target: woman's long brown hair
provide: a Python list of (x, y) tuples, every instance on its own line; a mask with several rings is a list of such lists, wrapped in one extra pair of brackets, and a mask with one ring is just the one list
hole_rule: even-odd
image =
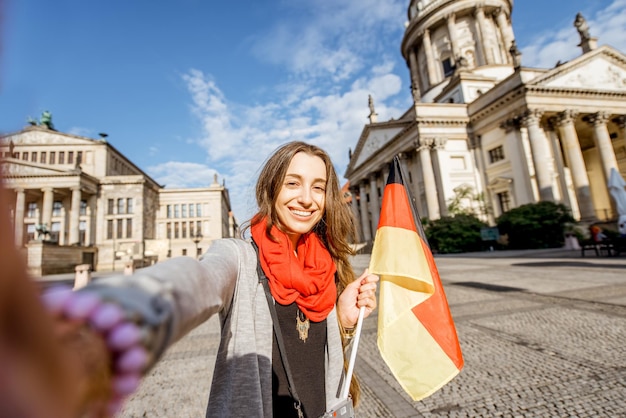
[[(355, 221), (352, 213), (341, 193), (338, 177), (328, 154), (321, 148), (304, 142), (296, 141), (283, 145), (270, 156), (261, 170), (256, 186), (256, 198), (259, 212), (251, 219), (249, 227), (267, 219), (267, 231), (268, 236), (273, 225), (283, 229), (274, 206), (283, 184), (291, 159), (299, 152), (318, 157), (324, 162), (326, 169), (327, 182), (325, 196), (325, 208), (323, 216), (313, 229), (327, 248), (337, 267), (338, 285), (338, 295), (342, 292), (348, 284), (354, 281), (356, 277), (350, 261), (350, 256), (354, 254), (351, 244), (356, 237)], [(353, 400), (357, 403), (360, 392), (358, 382), (354, 376), (351, 383), (350, 390)], [(341, 333), (345, 332), (340, 324)]]

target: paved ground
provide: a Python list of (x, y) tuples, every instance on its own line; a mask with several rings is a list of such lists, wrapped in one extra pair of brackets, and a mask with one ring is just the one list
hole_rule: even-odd
[[(363, 399), (356, 411), (359, 417), (612, 417), (626, 416), (626, 256), (597, 258), (594, 254), (581, 259), (579, 251), (545, 251), (486, 253), (456, 256), (438, 256), (436, 260), (459, 335), (466, 365), (455, 379), (434, 395), (420, 402), (412, 402), (390, 375), (376, 348), (376, 316), (372, 316), (365, 322), (356, 369), (363, 387)], [(219, 324), (212, 320), (198, 328), (170, 349), (157, 368), (146, 378), (139, 391), (125, 407), (121, 417), (203, 417), (208, 395), (219, 335)], [(369, 256), (360, 254), (354, 260), (355, 268), (360, 271), (368, 264)]]

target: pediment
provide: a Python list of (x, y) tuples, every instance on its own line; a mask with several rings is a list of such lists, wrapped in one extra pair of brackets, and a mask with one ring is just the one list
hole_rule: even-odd
[(606, 90), (626, 92), (626, 56), (608, 47), (602, 47), (602, 49), (583, 55), (569, 62), (551, 70), (529, 84), (537, 86), (553, 88)]
[(43, 165), (19, 160), (8, 159), (0, 162), (0, 172), (2, 176), (7, 178), (24, 177), (31, 177), (56, 176), (63, 175), (63, 176), (76, 174), (75, 170), (64, 170)]
[(358, 167), (373, 155), (382, 149), (393, 140), (394, 137), (404, 130), (405, 126), (399, 126), (395, 126), (370, 128), (368, 133), (362, 139), (362, 143), (357, 149), (357, 155), (353, 156), (354, 167)]
[(37, 127), (30, 127), (18, 132), (4, 136), (2, 139), (3, 146), (12, 141), (14, 145), (61, 145), (91, 145), (98, 142), (98, 141), (89, 138), (78, 136)]

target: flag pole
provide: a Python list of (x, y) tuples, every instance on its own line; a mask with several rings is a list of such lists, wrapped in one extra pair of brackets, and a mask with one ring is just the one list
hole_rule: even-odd
[(362, 306), (360, 309), (358, 318), (356, 326), (355, 335), (353, 341), (353, 345), (352, 349), (345, 381), (344, 380), (343, 391), (341, 395), (341, 399), (347, 399), (349, 392), (350, 384), (352, 377), (360, 337), (365, 310), (365, 306)]

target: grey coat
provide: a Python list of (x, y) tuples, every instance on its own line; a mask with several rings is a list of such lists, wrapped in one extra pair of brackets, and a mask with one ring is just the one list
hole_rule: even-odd
[[(256, 253), (248, 241), (236, 239), (223, 239), (215, 241), (199, 262), (189, 257), (175, 258), (138, 271), (134, 276), (119, 276), (98, 280), (85, 288), (99, 291), (104, 297), (114, 299), (131, 311), (136, 311), (154, 330), (150, 348), (154, 352), (156, 362), (167, 348), (194, 328), (215, 314), (219, 314), (221, 325), (221, 341), (217, 356), (206, 417), (272, 417), (272, 321), (262, 285), (258, 282)], [(328, 316), (328, 340), (326, 362), (326, 410), (339, 402), (343, 372), (343, 353), (336, 312), (334, 308)], [(301, 392), (307, 388), (296, 388)]]

